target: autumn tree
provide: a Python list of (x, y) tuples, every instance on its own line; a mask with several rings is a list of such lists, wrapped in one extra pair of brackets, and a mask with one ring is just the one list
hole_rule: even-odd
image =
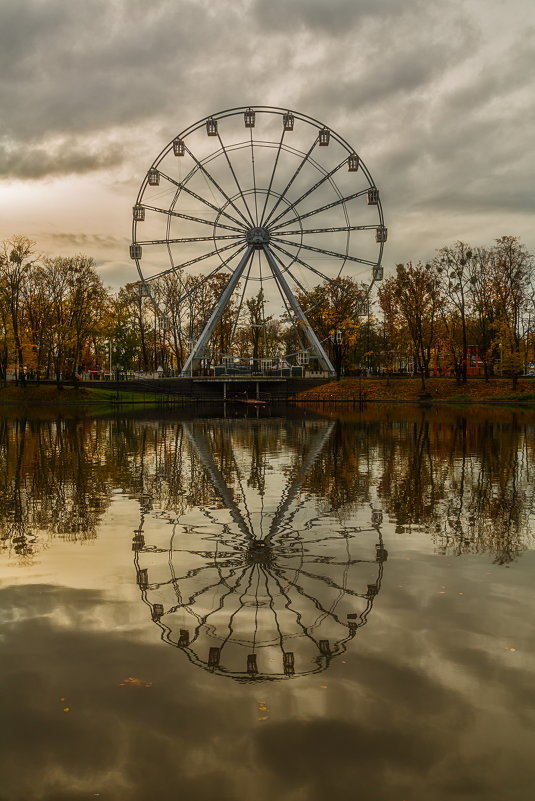
[(59, 387), (66, 376), (76, 376), (84, 347), (90, 339), (103, 333), (100, 327), (107, 309), (108, 297), (90, 257), (80, 256), (47, 258), (35, 268), (31, 290), (27, 296), (28, 316), (34, 329), (33, 333), (39, 343), (39, 367), (44, 369), (46, 359), (46, 371), (52, 370)]
[[(463, 242), (459, 241), (454, 245), (442, 248), (438, 253), (433, 262), (436, 272), (440, 278), (440, 282), (444, 300), (441, 315), (444, 326), (449, 334), (449, 339), (456, 364), (456, 373), (461, 375), (464, 384), (467, 379), (467, 367), (469, 358), (467, 329), (469, 316), (471, 309), (471, 291), (474, 272), (470, 267), (473, 256), (473, 250)], [(454, 330), (457, 322), (460, 329), (460, 355), (456, 354)]]
[(359, 313), (363, 304), (367, 301), (367, 291), (365, 286), (348, 277), (341, 277), (317, 286), (310, 291), (298, 293), (297, 298), (315, 332), (326, 348), (331, 358), (338, 378), (349, 365), (349, 357), (359, 337)]
[(525, 247), (516, 237), (505, 236), (496, 240), (496, 244), (490, 251), (487, 268), (489, 273), (490, 289), (496, 312), (496, 335), (502, 352), (502, 368), (512, 379), (513, 389), (516, 389), (518, 378), (522, 373), (524, 364), (524, 330), (525, 318), (528, 308), (534, 269), (533, 259)]
[(429, 363), (431, 348), (434, 342), (435, 331), (440, 301), (439, 283), (435, 269), (429, 264), (424, 265), (419, 263), (415, 266), (410, 262), (405, 265), (399, 264), (396, 269), (396, 275), (387, 280), (380, 289), (378, 297), (381, 308), (387, 309), (406, 324), (412, 343), (416, 370), (421, 375), (422, 391), (426, 390), (425, 379), (429, 373)]
[[(23, 235), (17, 235), (8, 240), (4, 241), (0, 247), (0, 304), (4, 310), (5, 324), (9, 324), (13, 341), (17, 378), (21, 385), (25, 385), (23, 342), (23, 330), (24, 289), (31, 279), (31, 274), (36, 262), (36, 255), (34, 251), (35, 243)], [(4, 338), (4, 347), (7, 347), (7, 340)]]

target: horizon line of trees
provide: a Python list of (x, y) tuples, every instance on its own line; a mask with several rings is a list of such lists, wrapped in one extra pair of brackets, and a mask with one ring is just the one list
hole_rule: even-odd
[[(535, 360), (535, 266), (531, 255), (517, 237), (503, 236), (490, 247), (471, 247), (462, 242), (441, 248), (430, 262), (399, 264), (371, 297), (368, 287), (345, 276), (306, 291), (298, 288), (296, 295), (318, 337), (323, 342), (339, 377), (344, 374), (395, 372), (402, 366), (421, 377), (423, 389), (430, 372), (452, 375), (464, 383), (471, 372), (482, 372), (487, 380), (497, 371), (512, 378), (513, 385)], [(140, 292), (139, 283), (129, 283), (115, 293), (105, 288), (92, 258), (86, 256), (42, 257), (35, 252), (35, 243), (20, 234), (0, 244), (0, 380), (5, 381), (10, 370), (23, 385), (27, 379), (74, 379), (86, 370), (118, 369), (128, 371), (173, 373), (182, 369), (193, 341), (198, 338), (230, 275), (219, 272), (207, 279), (170, 273), (150, 285), (157, 307)], [(206, 365), (220, 362), (223, 356), (239, 359), (279, 359), (308, 351), (299, 328), (291, 323), (286, 312), (277, 317), (267, 314), (263, 291), (241, 303), (239, 286), (209, 341)]]

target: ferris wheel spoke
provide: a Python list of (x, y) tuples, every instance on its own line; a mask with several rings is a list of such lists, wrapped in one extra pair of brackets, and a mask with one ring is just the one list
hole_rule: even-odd
[[(223, 609), (226, 599), (231, 595), (235, 593), (241, 581), (247, 570), (247, 567), (241, 569), (241, 573), (237, 577), (235, 583), (231, 588), (227, 582), (229, 579), (219, 582), (223, 584), (224, 582), (228, 589), (228, 592), (221, 594), (219, 601), (219, 605), (206, 614), (202, 619), (202, 625), (205, 625), (209, 618)], [(237, 575), (238, 571), (236, 570), (231, 577), (233, 578)]]
[(287, 235), (313, 234), (320, 233), (347, 232), (361, 230), (377, 230), (378, 225), (371, 225), (352, 226), (348, 226), (306, 229), (295, 229), (283, 231), (276, 231), (278, 236)]
[[(310, 251), (319, 253), (346, 261), (356, 262), (370, 266), (376, 266), (377, 263), (373, 261), (363, 259), (345, 254), (339, 253), (338, 252), (320, 248), (302, 243), (300, 243), (299, 247)], [(277, 238), (273, 238), (273, 242), (286, 244), (287, 245), (296, 246), (295, 243), (287, 240)]]
[(241, 251), (237, 251), (237, 253), (232, 256), (224, 262), (216, 267), (209, 273), (201, 279), (199, 281), (195, 286), (183, 295), (176, 301), (176, 305), (178, 306), (191, 296), (198, 292), (199, 288), (203, 285), (218, 273), (222, 271), (220, 270), (225, 266)]
[[(269, 572), (264, 568), (260, 568), (264, 577), (266, 595), (270, 598), (269, 605), (279, 637), (279, 645), (282, 652), (283, 648), (284, 637), (275, 605), (275, 600), (270, 585), (270, 579), (273, 578)], [(274, 584), (277, 585), (276, 579)]]
[(304, 156), (281, 194), (265, 219), (262, 225), (267, 226), (271, 217), (285, 197), (288, 191), (299, 174), (304, 165), (308, 162), (310, 156), (319, 141), (319, 136), (317, 136), (309, 150)]
[(192, 190), (184, 184), (175, 180), (161, 171), (158, 173), (165, 179), (187, 194), (199, 201), (215, 212), (219, 216), (223, 216), (240, 226), (239, 230), (247, 229), (250, 225), (246, 222), (244, 223), (219, 207), (215, 205)]
[[(283, 607), (295, 615), (296, 623), (302, 631), (304, 636), (313, 642), (317, 648), (318, 644), (316, 640), (309, 632), (306, 626), (302, 622), (302, 614), (296, 609), (291, 606), (292, 600), (286, 588), (279, 579), (274, 572), (272, 576), (281, 594), (287, 601)], [(291, 586), (296, 586), (292, 584)]]
[(260, 227), (262, 227), (267, 205), (274, 179), (278, 163), (282, 148), (285, 132), (284, 126), (283, 128), (276, 155), (265, 199), (260, 221)]
[(172, 244), (214, 241), (243, 239), (243, 234), (235, 234), (233, 235), (223, 235), (200, 237), (190, 237), (142, 241), (138, 239), (137, 244), (144, 245)]
[[(304, 587), (294, 581), (291, 583), (291, 587), (301, 596), (311, 601), (318, 611), (327, 617), (331, 618), (343, 626), (347, 626), (347, 623), (342, 621), (334, 612), (325, 608), (317, 598), (305, 591)], [(282, 569), (275, 569), (273, 572), (283, 579), (285, 578), (284, 574), (286, 570)], [(342, 594), (349, 591), (343, 589)], [(299, 576), (302, 571), (299, 569)], [(290, 572), (294, 572), (290, 568)]]
[(242, 600), (250, 590), (253, 579), (253, 572), (249, 567), (240, 578), (240, 581), (247, 571), (250, 571), (249, 581), (244, 591), (239, 597), (238, 602), (238, 606), (230, 616), (228, 623), (228, 633), (221, 643), (220, 650), (222, 652), (224, 647), (233, 635), (234, 631), (234, 619), (238, 613), (243, 608), (243, 604)]
[(333, 283), (334, 279), (326, 275), (312, 265), (304, 261), (298, 257), (293, 255), (288, 251), (279, 245), (270, 242), (271, 250), (279, 250), (291, 259), (299, 264), (317, 275), (321, 278), (328, 283)]
[(226, 192), (222, 188), (212, 175), (198, 159), (193, 154), (186, 144), (185, 149), (186, 151), (197, 165), (202, 172), (232, 207), (241, 218), (246, 226), (249, 227), (250, 223), (242, 212)]
[[(368, 194), (368, 188), (341, 198), (337, 200), (312, 210), (297, 217), (295, 221), (300, 221), (321, 212), (335, 207), (345, 203), (351, 200)], [(279, 221), (278, 225), (271, 225), (269, 230), (274, 231), (282, 227), (288, 223)]]
[(306, 294), (307, 290), (305, 288), (285, 264), (275, 251), (273, 248), (273, 253), (274, 257), (279, 264), (287, 273), (302, 292)]
[(328, 576), (324, 576), (310, 572), (304, 569), (301, 564), (300, 570), (300, 574), (314, 581), (318, 581), (344, 594), (350, 595), (354, 597), (360, 597), (364, 598), (367, 597), (365, 593), (359, 593), (343, 586), (339, 584)]
[(256, 169), (254, 151), (253, 137), (252, 132), (253, 128), (250, 128), (251, 161), (253, 181), (253, 187), (255, 207), (255, 219), (258, 223), (258, 198), (256, 180)]
[[(311, 187), (292, 203), (292, 207), (295, 207), (321, 186), (343, 167), (347, 164), (347, 159), (345, 159), (326, 174)], [(271, 221), (271, 227), (285, 216), (289, 209), (285, 209)], [(282, 225), (288, 224), (283, 221)]]
[(237, 178), (236, 174), (229, 157), (227, 150), (226, 150), (220, 135), (218, 131), (217, 136), (231, 173), (233, 177), (241, 197), (243, 203), (247, 211), (252, 226), (255, 226), (255, 221), (252, 215), (247, 202), (240, 184)]
[[(145, 204), (142, 204), (144, 208), (155, 212), (174, 217), (211, 226), (215, 224), (213, 220), (209, 220), (174, 211), (160, 208)], [(217, 227), (220, 228), (237, 232), (243, 235), (243, 227), (239, 228), (217, 222)]]
[[(196, 258), (172, 267), (153, 276), (148, 279), (151, 282), (164, 276), (172, 272), (175, 272), (181, 270), (186, 267), (221, 253), (231, 248), (237, 247), (235, 243), (232, 243), (221, 248), (219, 250), (215, 250)], [(245, 249), (246, 245), (242, 244), (236, 252), (225, 262), (218, 266), (217, 271), (220, 271), (222, 267), (226, 265), (233, 257)]]

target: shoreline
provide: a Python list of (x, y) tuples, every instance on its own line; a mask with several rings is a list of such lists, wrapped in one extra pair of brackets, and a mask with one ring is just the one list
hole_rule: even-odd
[[(273, 398), (272, 403), (324, 404), (358, 407), (370, 404), (408, 404), (424, 406), (481, 406), (512, 405), (535, 408), (535, 379), (528, 377), (519, 378), (516, 391), (512, 391), (512, 380), (504, 378), (493, 378), (486, 382), (481, 378), (468, 379), (467, 384), (458, 384), (453, 378), (431, 378), (426, 380), (426, 392), (422, 391), (420, 378), (344, 378), (339, 381), (333, 380), (298, 393), (284, 400)], [(198, 399), (167, 393), (138, 392), (110, 389), (104, 387), (66, 386), (59, 390), (55, 385), (40, 385), (21, 386), (10, 385), (0, 388), (0, 406), (45, 407), (114, 407), (149, 405), (172, 406), (187, 406), (196, 403)], [(224, 402), (223, 398), (211, 397), (202, 402), (218, 404)]]

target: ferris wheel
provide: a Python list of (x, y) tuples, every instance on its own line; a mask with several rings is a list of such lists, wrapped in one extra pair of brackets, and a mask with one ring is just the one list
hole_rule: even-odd
[(182, 373), (187, 375), (198, 366), (223, 315), (231, 310), (233, 335), (237, 330), (249, 300), (262, 298), (261, 327), (276, 316), (295, 326), (303, 353), (318, 359), (322, 370), (335, 372), (321, 342), (307, 318), (307, 309), (299, 301), (315, 287), (349, 277), (363, 285), (366, 299), (372, 284), (383, 278), (382, 255), (387, 236), (378, 188), (357, 151), (336, 132), (312, 117), (277, 107), (255, 106), (229, 109), (204, 118), (182, 131), (160, 152), (145, 175), (134, 206), (130, 257), (136, 262), (141, 295), (155, 300), (155, 285), (167, 276), (178, 277), (180, 290), (175, 303), (187, 303), (217, 276), (225, 275), (221, 291), (212, 304), (206, 309)]

